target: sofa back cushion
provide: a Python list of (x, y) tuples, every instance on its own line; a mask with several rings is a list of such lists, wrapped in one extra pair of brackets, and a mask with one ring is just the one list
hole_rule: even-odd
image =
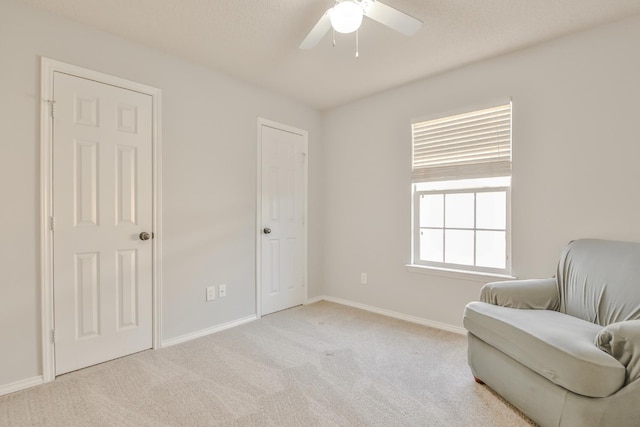
[(558, 264), (557, 277), (560, 296), (560, 307), (559, 311), (603, 326), (625, 320), (640, 319), (640, 243), (624, 242), (590, 239), (572, 241), (565, 249)]

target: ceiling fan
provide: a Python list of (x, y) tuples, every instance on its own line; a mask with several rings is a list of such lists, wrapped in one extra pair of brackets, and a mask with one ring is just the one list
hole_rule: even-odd
[(358, 30), (362, 22), (364, 15), (407, 36), (414, 35), (421, 27), (423, 22), (415, 18), (376, 0), (336, 0), (335, 5), (326, 11), (299, 46), (300, 49), (310, 49), (316, 46), (319, 42), (331, 28), (340, 33), (350, 33)]

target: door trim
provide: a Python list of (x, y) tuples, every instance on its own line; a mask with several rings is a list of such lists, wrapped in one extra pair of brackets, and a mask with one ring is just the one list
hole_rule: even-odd
[(53, 274), (53, 246), (51, 217), (53, 210), (53, 160), (52, 156), (53, 128), (51, 113), (53, 94), (54, 73), (58, 72), (138, 92), (152, 97), (152, 230), (155, 234), (152, 244), (152, 343), (154, 350), (161, 347), (162, 316), (161, 311), (162, 304), (161, 281), (162, 226), (161, 213), (162, 201), (161, 178), (161, 90), (156, 88), (99, 72), (47, 58), (41, 56), (40, 117), (40, 172), (41, 205), (40, 214), (40, 236), (41, 316), (42, 376), (45, 383), (55, 380), (55, 356), (52, 333), (54, 325)]
[(304, 163), (303, 178), (304, 195), (303, 206), (303, 218), (304, 218), (302, 235), (304, 252), (302, 255), (302, 273), (304, 290), (303, 293), (303, 304), (308, 298), (308, 163), (308, 132), (304, 130), (259, 117), (257, 120), (257, 160), (256, 229), (255, 233), (256, 255), (256, 316), (258, 319), (262, 317), (262, 282), (261, 278), (262, 268), (262, 218), (262, 138), (261, 127), (265, 126), (299, 135), (303, 137), (304, 150), (307, 155)]

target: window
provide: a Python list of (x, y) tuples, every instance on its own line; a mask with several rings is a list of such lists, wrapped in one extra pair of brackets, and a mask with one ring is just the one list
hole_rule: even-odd
[(413, 264), (478, 272), (510, 274), (510, 233), (509, 222), (511, 171), (511, 102), (503, 105), (416, 123), (412, 123), (413, 149), (412, 180), (413, 206)]

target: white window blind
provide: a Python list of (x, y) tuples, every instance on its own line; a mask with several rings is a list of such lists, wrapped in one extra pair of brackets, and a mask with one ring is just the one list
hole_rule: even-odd
[(511, 103), (503, 105), (412, 124), (413, 149), (412, 182), (440, 181), (458, 179), (506, 176), (511, 175)]

